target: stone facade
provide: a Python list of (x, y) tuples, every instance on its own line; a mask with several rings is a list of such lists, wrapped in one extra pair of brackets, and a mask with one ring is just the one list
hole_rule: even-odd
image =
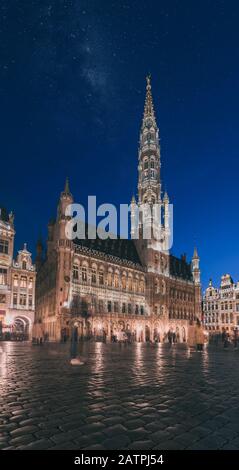
[(77, 321), (80, 336), (105, 337), (106, 340), (119, 339), (125, 335), (137, 341), (153, 340), (162, 341), (170, 329), (175, 332), (179, 341), (186, 341), (188, 321), (201, 317), (201, 293), (199, 259), (196, 249), (191, 263), (187, 262), (185, 254), (180, 259), (170, 255), (167, 245), (170, 234), (169, 221), (169, 199), (167, 194), (162, 198), (160, 171), (160, 156), (159, 131), (156, 122), (152, 99), (150, 78), (147, 79), (146, 99), (140, 137), (138, 175), (138, 201), (133, 196), (131, 204), (133, 219), (135, 215), (134, 207), (147, 203), (152, 207), (155, 203), (160, 204), (164, 213), (164, 219), (160, 227), (163, 249), (159, 248), (157, 241), (153, 238), (147, 239), (142, 238), (143, 226), (140, 218), (140, 238), (136, 240), (131, 229), (131, 240), (115, 239), (77, 239), (73, 241), (66, 238), (65, 228), (70, 216), (65, 216), (65, 208), (74, 201), (67, 181), (59, 201), (56, 220), (52, 220), (48, 226), (47, 252), (45, 257), (42, 243), (38, 243), (36, 264), (37, 268), (36, 305), (35, 328), (42, 335), (46, 333), (50, 340), (59, 340), (63, 334), (69, 335), (72, 324)]
[(24, 334), (27, 338), (31, 337), (32, 328), (34, 321), (35, 299), (35, 280), (36, 276), (35, 267), (32, 263), (31, 254), (27, 249), (26, 244), (24, 244), (24, 248), (18, 252), (16, 260), (13, 258), (15, 233), (14, 226), (14, 219), (12, 214), (8, 214), (2, 207), (0, 217), (0, 334), (4, 336), (4, 333)]
[(209, 332), (221, 332), (227, 330), (228, 332), (233, 331), (235, 327), (239, 328), (239, 282), (234, 283), (230, 275), (225, 273), (221, 278), (220, 288), (215, 288), (210, 279), (209, 285), (206, 290), (203, 297), (203, 319), (205, 327)]

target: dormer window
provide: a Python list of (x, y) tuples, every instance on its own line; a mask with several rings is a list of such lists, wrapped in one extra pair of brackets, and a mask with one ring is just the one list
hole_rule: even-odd
[(26, 261), (23, 261), (22, 264), (22, 269), (25, 270), (27, 269), (27, 266)]

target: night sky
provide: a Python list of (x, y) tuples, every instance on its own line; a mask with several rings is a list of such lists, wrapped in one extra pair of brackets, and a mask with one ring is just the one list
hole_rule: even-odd
[(151, 72), (153, 95), (161, 139), (162, 171), (163, 183), (174, 205), (174, 254), (185, 252), (191, 257), (195, 242), (199, 250), (204, 287), (211, 276), (217, 284), (222, 273), (229, 272), (236, 281), (239, 277), (238, 209), (239, 193), (238, 119), (239, 99), (238, 85), (239, 69), (239, 4), (235, 1), (117, 0), (2, 0), (0, 8), (0, 149), (1, 155), (0, 204), (15, 212), (16, 246), (18, 250), (26, 240), (31, 250), (35, 250), (35, 243), (40, 232), (45, 236), (47, 223), (50, 217), (55, 216), (58, 198), (67, 175), (76, 202), (85, 203), (88, 195), (96, 195), (98, 202), (128, 203), (137, 185), (137, 156), (139, 135), (145, 96), (145, 76)]

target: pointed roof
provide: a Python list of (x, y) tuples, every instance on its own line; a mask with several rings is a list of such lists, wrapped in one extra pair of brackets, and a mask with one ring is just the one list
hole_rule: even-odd
[(72, 195), (70, 191), (69, 183), (69, 179), (67, 176), (66, 179), (64, 189), (61, 193), (61, 196), (68, 196), (72, 197)]
[(164, 199), (164, 202), (168, 203), (169, 202), (169, 198), (167, 192), (168, 191), (165, 191), (163, 201)]
[(150, 117), (154, 119), (155, 121), (155, 117), (154, 108), (152, 95), (151, 86), (151, 75), (148, 75), (146, 78), (147, 85), (146, 86), (146, 94), (144, 110), (144, 119), (147, 119), (145, 118)]
[(194, 248), (193, 259), (199, 259), (199, 258), (196, 246)]

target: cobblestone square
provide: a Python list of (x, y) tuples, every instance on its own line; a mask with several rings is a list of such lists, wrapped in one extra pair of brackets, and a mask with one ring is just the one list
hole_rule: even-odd
[(220, 346), (206, 350), (202, 353), (190, 353), (185, 345), (176, 345), (171, 348), (167, 345), (138, 343), (130, 345), (119, 344), (85, 343), (79, 345), (81, 356), (87, 362), (82, 366), (71, 366), (69, 362), (69, 344), (46, 344), (42, 346), (33, 346), (29, 343), (2, 342), (0, 357), (1, 391), (0, 398), (0, 449), (7, 449), (157, 449), (239, 449), (239, 351), (228, 350), (224, 351)]

